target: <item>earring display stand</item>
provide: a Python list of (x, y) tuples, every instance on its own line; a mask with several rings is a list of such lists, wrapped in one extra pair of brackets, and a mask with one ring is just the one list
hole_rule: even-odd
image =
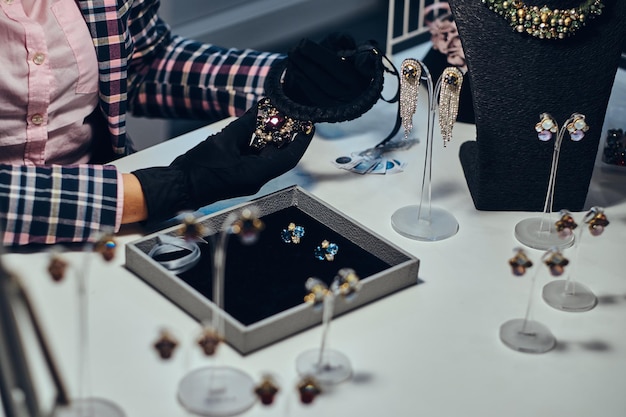
[(567, 130), (567, 126), (577, 118), (582, 116), (574, 113), (559, 129), (555, 140), (550, 173), (546, 197), (542, 216), (525, 219), (516, 224), (514, 231), (516, 239), (521, 243), (527, 246), (535, 249), (544, 250), (554, 247), (562, 249), (568, 248), (574, 244), (574, 235), (564, 238), (557, 233), (552, 216), (554, 193), (560, 151), (564, 135)]
[(85, 247), (85, 263), (79, 270), (77, 276), (78, 320), (79, 360), (78, 373), (78, 393), (77, 398), (72, 400), (67, 405), (57, 408), (54, 415), (56, 417), (125, 417), (125, 414), (121, 408), (111, 401), (106, 399), (96, 398), (89, 396), (90, 385), (89, 376), (89, 359), (88, 355), (90, 342), (89, 329), (89, 309), (87, 285), (87, 275), (92, 258), (94, 255), (94, 245), (90, 244)]
[(327, 349), (327, 343), (328, 333), (334, 309), (335, 295), (331, 292), (325, 296), (323, 303), (323, 329), (321, 346), (317, 349), (312, 349), (304, 352), (299, 355), (296, 360), (296, 369), (299, 375), (304, 376), (311, 376), (317, 380), (320, 384), (333, 385), (344, 381), (350, 378), (352, 374), (352, 367), (350, 361), (347, 356), (338, 351)]
[[(191, 413), (204, 416), (230, 416), (239, 414), (252, 407), (257, 400), (254, 390), (255, 383), (251, 376), (240, 370), (232, 367), (211, 365), (191, 372), (184, 376), (179, 384), (178, 395), (179, 402)], [(236, 213), (232, 213), (226, 219), (216, 238), (213, 260), (213, 301), (218, 309), (212, 316), (212, 326), (219, 336), (224, 334), (224, 323), (221, 315), (224, 305), (224, 288), (226, 253), (226, 245), (229, 235), (234, 233), (233, 228), (238, 217)]]
[[(597, 298), (593, 291), (583, 284), (578, 282), (573, 278), (574, 273), (571, 269), (566, 280), (555, 280), (545, 285), (542, 292), (542, 297), (546, 303), (552, 307), (563, 311), (574, 312), (582, 312), (592, 310), (597, 304)], [(576, 239), (574, 262), (574, 270), (577, 266), (582, 238), (583, 233), (581, 228)], [(594, 207), (587, 216), (597, 210), (602, 210)]]
[[(6, 249), (0, 243), (0, 341), (0, 416), (38, 416), (57, 415), (54, 411), (68, 406), (70, 402), (65, 385), (35, 308), (19, 277), (6, 270), (3, 261)], [(54, 403), (49, 405), (41, 401), (40, 389), (43, 380), (48, 380), (47, 386), (54, 395)], [(43, 372), (33, 372), (32, 363), (41, 360), (43, 365)], [(4, 232), (0, 227), (0, 242), (4, 241)]]
[[(314, 349), (303, 352), (296, 358), (296, 368), (299, 375), (303, 377), (312, 377), (321, 384), (332, 385), (345, 381), (352, 376), (352, 367), (347, 356), (340, 352), (328, 349), (327, 344), (328, 334), (334, 311), (335, 297), (340, 294), (348, 301), (355, 297), (360, 287), (360, 280), (352, 268), (342, 268), (335, 277), (329, 289), (323, 290), (318, 288), (317, 296), (322, 297), (323, 319), (322, 323), (323, 329), (321, 345), (319, 349)], [(324, 286), (317, 278), (308, 278), (305, 286), (315, 295), (315, 288), (320, 285)]]
[(548, 328), (540, 322), (530, 320), (526, 319), (513, 319), (506, 322), (500, 327), (500, 338), (504, 344), (514, 350), (526, 353), (544, 353), (553, 349), (556, 345), (556, 339)]
[(578, 312), (583, 312), (593, 309), (597, 304), (597, 298), (591, 289), (581, 283), (567, 279), (554, 281), (544, 286), (542, 296), (545, 302), (552, 307), (563, 311)]
[(440, 95), (442, 77), (440, 77), (434, 90), (431, 76), (426, 66), (418, 61), (422, 68), (422, 79), (426, 82), (428, 94), (428, 106), (429, 112), (427, 124), (427, 141), (424, 167), (420, 201), (419, 205), (411, 205), (403, 207), (394, 212), (391, 218), (391, 223), (394, 230), (404, 236), (412, 239), (426, 241), (437, 241), (449, 238), (457, 233), (459, 225), (455, 217), (445, 209), (432, 206), (431, 202), (432, 188), (431, 180), (432, 171), (433, 130), (437, 104), (433, 97)]
[(501, 325), (499, 334), (502, 342), (511, 349), (526, 353), (544, 353), (553, 349), (556, 345), (556, 339), (548, 328), (541, 323), (530, 319), (533, 305), (535, 283), (538, 272), (537, 270), (532, 277), (525, 317), (522, 319), (513, 319), (508, 321)]

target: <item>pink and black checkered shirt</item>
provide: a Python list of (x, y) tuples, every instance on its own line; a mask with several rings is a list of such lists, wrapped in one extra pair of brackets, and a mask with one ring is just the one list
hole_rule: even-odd
[[(112, 155), (123, 156), (134, 151), (126, 133), (126, 114), (130, 112), (138, 116), (201, 119), (211, 122), (227, 117), (240, 115), (262, 96), (265, 77), (272, 64), (283, 55), (249, 50), (226, 49), (189, 40), (172, 34), (168, 26), (157, 16), (159, 0), (78, 0), (78, 5), (91, 34), (99, 65), (99, 106), (108, 128), (109, 144), (102, 148), (110, 149)], [(4, 243), (10, 245), (90, 241), (102, 230), (119, 228), (118, 204), (118, 171), (111, 165), (88, 164), (73, 166), (31, 166), (0, 164), (0, 218), (4, 224)]]

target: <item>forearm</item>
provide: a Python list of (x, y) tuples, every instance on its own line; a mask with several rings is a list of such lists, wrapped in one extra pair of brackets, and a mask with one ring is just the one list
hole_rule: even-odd
[(123, 182), (123, 196), (124, 200), (123, 205), (122, 220), (122, 224), (132, 223), (147, 220), (148, 216), (147, 206), (142, 188), (136, 176), (132, 174), (122, 174)]

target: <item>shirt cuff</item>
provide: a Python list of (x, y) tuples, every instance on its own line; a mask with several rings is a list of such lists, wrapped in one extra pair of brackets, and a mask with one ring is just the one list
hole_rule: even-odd
[(121, 227), (122, 221), (124, 202), (124, 185), (123, 176), (121, 172), (115, 168), (117, 173), (117, 203), (116, 212), (115, 225), (114, 232), (117, 233)]

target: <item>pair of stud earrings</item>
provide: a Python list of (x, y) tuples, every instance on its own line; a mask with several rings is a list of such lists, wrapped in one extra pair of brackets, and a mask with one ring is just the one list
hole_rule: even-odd
[[(196, 340), (196, 345), (200, 347), (204, 355), (209, 356), (214, 356), (223, 339), (216, 330), (209, 326), (205, 326)], [(180, 343), (170, 330), (166, 329), (162, 329), (157, 340), (153, 344), (154, 349), (156, 350), (161, 359), (166, 360), (171, 359), (175, 351)]]
[[(281, 237), (282, 241), (288, 244), (299, 244), (304, 236), (305, 234), (305, 227), (298, 225), (291, 221), (288, 226), (281, 231)], [(339, 246), (338, 245), (327, 240), (323, 240), (314, 250), (314, 256), (319, 260), (333, 261), (339, 250)]]
[[(569, 260), (556, 248), (551, 248), (544, 253), (541, 259), (545, 265), (549, 268), (550, 274), (556, 277), (563, 274), (565, 270), (565, 266), (569, 265)], [(534, 264), (528, 257), (523, 249), (517, 247), (515, 255), (508, 262), (511, 268), (513, 275), (518, 276), (524, 275)]]
[[(254, 391), (257, 396), (263, 405), (271, 405), (274, 401), (276, 395), (280, 390), (274, 378), (270, 375), (265, 375), (259, 384), (255, 387)], [(298, 383), (296, 387), (302, 404), (311, 404), (318, 395), (321, 394), (322, 390), (318, 382), (313, 377), (305, 376)]]
[(332, 295), (339, 295), (349, 300), (353, 299), (361, 288), (360, 278), (352, 268), (342, 268), (337, 273), (330, 286), (318, 278), (314, 277), (309, 277), (304, 284), (308, 292), (304, 297), (304, 301), (313, 305), (314, 308), (320, 308), (323, 304), (327, 296)]
[[(588, 230), (592, 236), (597, 236), (601, 235), (609, 224), (610, 223), (603, 209), (599, 207), (592, 207), (585, 215), (583, 218), (583, 222), (588, 225)], [(560, 237), (565, 238), (569, 237), (578, 226), (570, 212), (566, 210), (560, 210), (561, 218), (555, 223), (555, 227)]]
[[(100, 254), (106, 262), (110, 262), (115, 258), (117, 247), (118, 245), (112, 233), (103, 233), (96, 241), (93, 245), (93, 251)], [(67, 261), (61, 256), (60, 251), (55, 248), (53, 248), (47, 267), (47, 271), (53, 281), (58, 282), (62, 281), (65, 277), (67, 269), (69, 265)]]
[[(553, 117), (548, 113), (542, 113), (540, 116), (540, 120), (535, 126), (535, 130), (537, 133), (539, 140), (546, 142), (550, 140), (553, 136), (559, 132), (559, 128), (557, 123)], [(585, 120), (585, 116), (575, 112), (566, 123), (565, 128), (569, 134), (572, 141), (578, 142), (584, 138), (585, 133), (590, 129)]]
[[(610, 223), (602, 208), (593, 206), (583, 217), (583, 221), (588, 227), (589, 233), (593, 236), (598, 236), (602, 234)], [(569, 265), (569, 260), (556, 248), (551, 248), (543, 255), (541, 259), (548, 267), (552, 276), (559, 276), (563, 274), (565, 266)], [(565, 239), (571, 236), (578, 225), (569, 211), (565, 210), (560, 211), (561, 216), (559, 220), (555, 222), (555, 227), (557, 232), (561, 238)], [(524, 275), (527, 269), (533, 266), (533, 264), (522, 249), (518, 248), (514, 257), (508, 260), (512, 269), (512, 273), (517, 276)]]
[[(232, 213), (225, 223), (225, 233), (237, 235), (243, 244), (254, 244), (258, 239), (265, 226), (264, 222), (259, 218), (256, 207), (242, 209), (238, 214)], [(208, 235), (210, 230), (201, 223), (198, 220), (193, 214), (188, 214), (183, 220), (181, 229), (177, 230), (179, 234), (185, 241), (206, 243), (204, 237)]]

